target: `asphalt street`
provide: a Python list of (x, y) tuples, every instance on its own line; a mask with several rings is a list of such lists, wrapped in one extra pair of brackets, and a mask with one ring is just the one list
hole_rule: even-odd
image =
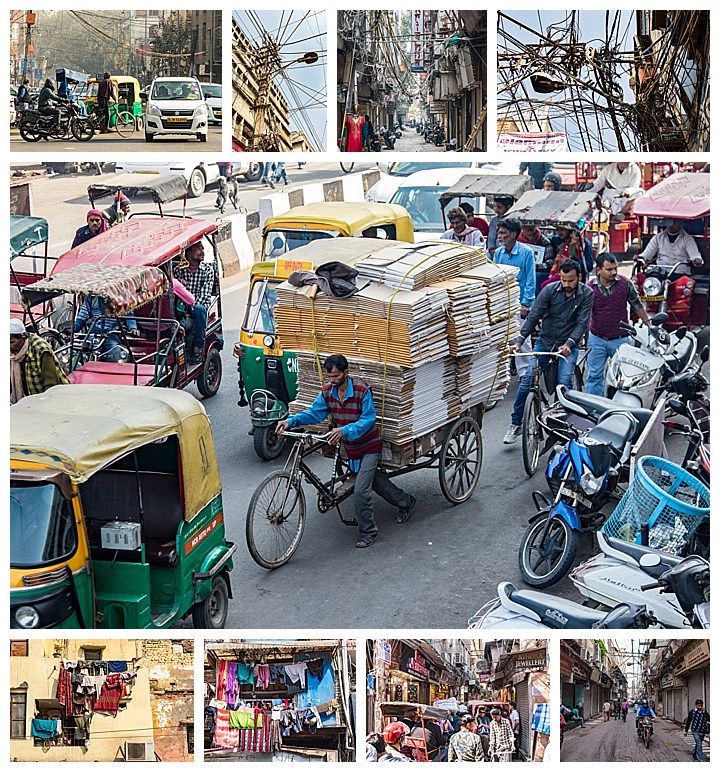
[[(524, 473), (520, 443), (506, 447), (501, 442), (508, 424), (517, 383), (512, 383), (505, 399), (483, 417), (484, 458), (480, 482), (472, 500), (454, 507), (441, 494), (437, 470), (419, 470), (395, 479), (398, 484), (418, 499), (410, 520), (405, 526), (394, 523), (395, 511), (380, 499), (375, 498), (380, 537), (370, 549), (356, 550), (357, 529), (343, 525), (334, 511), (318, 513), (313, 489), (307, 488), (307, 524), (299, 548), (287, 565), (269, 572), (251, 559), (245, 540), (245, 515), (253, 491), (269, 472), (283, 467), (285, 456), (272, 462), (261, 461), (254, 452), (247, 407), (239, 408), (234, 343), (237, 339), (247, 297), (247, 274), (240, 274), (223, 281), (224, 336), (223, 379), (219, 394), (204, 401), (211, 421), (222, 475), (227, 538), (238, 545), (232, 579), (233, 594), (227, 628), (465, 628), (469, 617), (495, 594), (498, 582), (507, 580), (523, 587), (517, 565), (517, 550), (533, 509), (531, 491), (546, 488), (541, 468), (531, 481)], [(102, 178), (86, 174), (37, 179), (33, 184), (33, 212), (50, 220), (50, 254), (58, 254), (68, 248), (75, 229), (84, 223), (87, 207), (86, 184)], [(340, 176), (339, 164), (287, 165), (293, 184)], [(269, 190), (259, 183), (241, 183), (239, 203), (251, 210)], [(213, 189), (188, 203), (194, 216), (216, 218)], [(582, 600), (567, 578), (551, 589), (557, 595)], [(593, 542), (589, 535), (581, 541), (581, 556), (592, 554)], [(317, 468), (330, 463), (316, 458)], [(179, 211), (179, 204), (168, 208), (168, 212)], [(133, 211), (148, 208), (137, 203)], [(200, 396), (193, 384), (190, 389), (195, 396)]]

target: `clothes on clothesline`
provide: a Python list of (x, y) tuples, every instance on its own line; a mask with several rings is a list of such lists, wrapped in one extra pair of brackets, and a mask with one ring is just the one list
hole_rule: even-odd
[(119, 702), (130, 690), (135, 681), (137, 672), (127, 667), (135, 661), (115, 661), (112, 668), (119, 668), (121, 664), (125, 667), (124, 671), (118, 670), (112, 673), (97, 673), (98, 669), (107, 671), (110, 663), (102, 662), (103, 668), (96, 668), (97, 661), (88, 662), (64, 660), (59, 672), (56, 696), (62, 706), (66, 716), (76, 716), (99, 709), (114, 716), (119, 708)]
[(43, 739), (49, 739), (57, 737), (61, 734), (61, 722), (57, 719), (49, 719), (33, 718), (31, 722), (31, 736)]

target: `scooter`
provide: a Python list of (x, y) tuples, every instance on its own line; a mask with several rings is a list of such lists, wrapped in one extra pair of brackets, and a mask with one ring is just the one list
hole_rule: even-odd
[(431, 137), (432, 142), (437, 146), (439, 146), (443, 144), (445, 140), (445, 134), (443, 126), (438, 123), (433, 129)]
[(548, 486), (554, 498), (550, 500), (540, 490), (532, 493), (537, 512), (530, 519), (518, 551), (519, 569), (525, 582), (536, 587), (547, 587), (562, 579), (571, 568), (577, 550), (580, 533), (596, 531), (607, 518), (601, 509), (613, 498), (619, 498), (616, 488), (618, 482), (627, 479), (632, 448), (652, 415), (651, 410), (616, 407), (603, 398), (567, 389), (561, 385), (556, 392), (561, 406), (579, 415), (600, 415), (596, 424), (584, 434), (569, 423), (565, 429), (555, 428), (552, 434), (566, 441), (564, 445), (557, 444), (548, 461), (545, 474)]
[(401, 139), (403, 135), (403, 130), (399, 127), (398, 126), (395, 130), (395, 138), (397, 139)]
[[(484, 605), (468, 621), (468, 629), (644, 629), (663, 626), (646, 605), (629, 602), (617, 604), (610, 611), (593, 609), (563, 598), (530, 590), (518, 590), (511, 582), (503, 582), (498, 585), (498, 596)], [(684, 559), (664, 572), (657, 581), (641, 587), (641, 592), (646, 592), (661, 586), (667, 592), (675, 594), (681, 607), (693, 618), (693, 627), (701, 627), (700, 620), (709, 620), (709, 604), (710, 582), (709, 563), (695, 555)]]
[(382, 149), (382, 139), (379, 133), (376, 131), (371, 134), (369, 138), (370, 150), (373, 152), (380, 152)]
[(652, 316), (651, 325), (639, 323), (635, 325), (621, 323), (621, 328), (627, 332), (632, 339), (632, 343), (623, 343), (612, 356), (607, 367), (605, 385), (605, 395), (617, 404), (651, 409), (669, 377), (681, 373), (692, 364), (697, 348), (697, 338), (683, 326), (670, 333), (663, 326), (667, 321), (667, 314), (659, 313)]

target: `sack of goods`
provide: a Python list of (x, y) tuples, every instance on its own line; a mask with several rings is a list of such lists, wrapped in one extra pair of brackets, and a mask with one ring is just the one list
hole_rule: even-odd
[[(493, 403), (505, 395), (509, 379), (509, 343), (518, 333), (519, 294), (516, 268), (492, 264), (483, 249), (442, 241), (414, 244), (380, 241), (351, 263), (356, 272), (357, 293), (339, 298), (318, 290), (316, 285), (293, 286), (293, 276), (278, 287), (275, 310), (276, 332), (283, 349), (298, 352), (298, 394), (290, 409), (295, 414), (311, 405), (322, 384), (319, 366), (330, 353), (342, 353), (348, 358), (351, 377), (359, 377), (371, 386), (383, 440), (400, 444), (437, 429), (470, 407)], [(324, 250), (329, 242), (314, 242)]]

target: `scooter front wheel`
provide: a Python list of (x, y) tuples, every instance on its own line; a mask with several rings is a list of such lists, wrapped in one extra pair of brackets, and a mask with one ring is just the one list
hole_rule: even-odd
[(518, 555), (518, 564), (523, 580), (531, 586), (542, 588), (547, 587), (561, 580), (568, 572), (574, 560), (578, 544), (578, 534), (562, 517), (555, 517), (550, 522), (545, 533), (547, 519), (541, 519), (531, 524), (525, 532)]

